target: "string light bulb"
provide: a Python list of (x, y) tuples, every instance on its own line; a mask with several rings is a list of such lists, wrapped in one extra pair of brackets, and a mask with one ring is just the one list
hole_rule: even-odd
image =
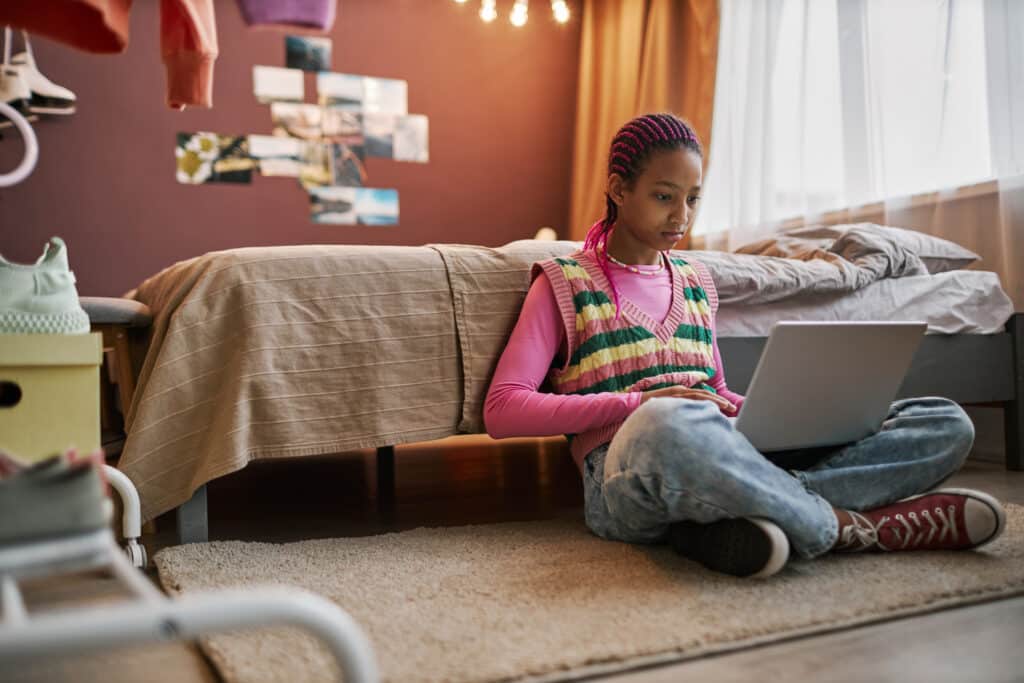
[(570, 11), (568, 6), (566, 0), (552, 0), (551, 5), (553, 14), (556, 21), (563, 24), (568, 22), (570, 18)]
[(483, 21), (489, 23), (497, 19), (496, 0), (481, 0), (480, 16)]
[(510, 16), (510, 21), (514, 27), (522, 27), (527, 23), (528, 13), (528, 0), (515, 0)]

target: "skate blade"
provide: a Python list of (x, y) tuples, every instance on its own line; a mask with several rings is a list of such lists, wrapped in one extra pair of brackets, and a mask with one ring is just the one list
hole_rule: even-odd
[(76, 110), (74, 106), (67, 108), (41, 107), (34, 107), (30, 106), (29, 111), (34, 114), (59, 115), (67, 115), (74, 114)]

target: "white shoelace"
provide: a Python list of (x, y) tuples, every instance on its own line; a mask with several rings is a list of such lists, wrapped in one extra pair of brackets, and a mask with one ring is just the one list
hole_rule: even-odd
[[(944, 511), (940, 506), (933, 509), (938, 522), (933, 518), (930, 510), (924, 509), (919, 517), (916, 512), (911, 512), (906, 515), (896, 514), (894, 518), (883, 515), (875, 525), (863, 515), (852, 511), (848, 512), (854, 523), (843, 528), (840, 535), (839, 549), (858, 552), (874, 547), (884, 551), (901, 550), (931, 542), (937, 534), (940, 542), (946, 540), (948, 534), (955, 544), (958, 540), (958, 531), (954, 522), (955, 506), (949, 505)], [(881, 541), (879, 533), (882, 528), (889, 526), (897, 543), (889, 547)], [(891, 519), (895, 520), (896, 524), (890, 524)]]

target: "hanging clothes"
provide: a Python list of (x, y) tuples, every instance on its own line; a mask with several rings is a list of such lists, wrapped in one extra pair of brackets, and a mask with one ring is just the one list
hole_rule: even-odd
[(167, 103), (171, 108), (182, 109), (189, 104), (212, 107), (213, 68), (218, 52), (213, 0), (161, 0), (161, 53), (167, 76)]
[(259, 25), (279, 25), (318, 29), (326, 32), (332, 28), (336, 13), (336, 0), (237, 0), (239, 8), (248, 26)]
[[(212, 106), (213, 67), (218, 51), (213, 0), (161, 0), (160, 9), (161, 56), (167, 72), (167, 103), (171, 108), (182, 109), (187, 105)], [(47, 37), (84, 51), (96, 53), (119, 53), (127, 46), (129, 34), (129, 18), (132, 0), (4, 0), (0, 5), (0, 25), (8, 25)]]

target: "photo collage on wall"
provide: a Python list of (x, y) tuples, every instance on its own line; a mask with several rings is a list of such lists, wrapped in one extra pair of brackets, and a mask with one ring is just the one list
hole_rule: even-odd
[[(258, 101), (270, 106), (271, 134), (240, 136), (227, 136), (208, 132), (178, 133), (176, 152), (178, 182), (189, 184), (250, 182), (253, 171), (269, 177), (294, 177), (310, 196), (310, 218), (316, 224), (398, 225), (398, 190), (368, 188), (367, 158), (383, 158), (406, 162), (428, 163), (429, 155), (427, 116), (407, 113), (407, 81), (331, 72), (331, 40), (323, 37), (285, 36), (286, 68), (259, 65), (253, 68), (253, 92)], [(316, 103), (306, 102), (304, 71), (316, 72)]]

